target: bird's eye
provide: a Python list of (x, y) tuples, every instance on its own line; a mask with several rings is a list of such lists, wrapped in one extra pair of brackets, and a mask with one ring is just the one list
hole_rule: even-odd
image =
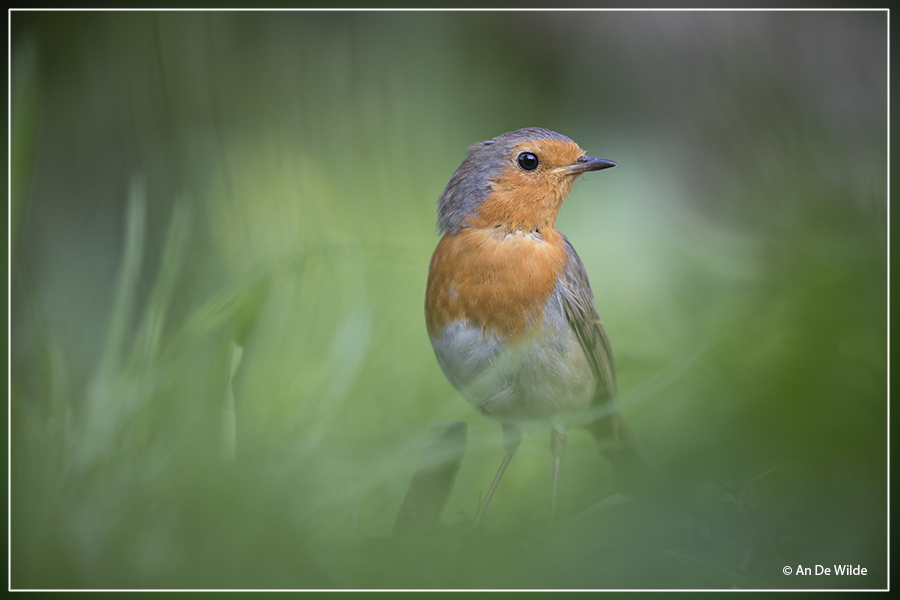
[(539, 166), (539, 160), (537, 156), (530, 152), (523, 152), (518, 155), (517, 160), (518, 165), (525, 171), (533, 171)]

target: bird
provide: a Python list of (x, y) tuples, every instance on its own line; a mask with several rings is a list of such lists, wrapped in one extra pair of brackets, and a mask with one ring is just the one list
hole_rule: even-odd
[(555, 226), (558, 213), (575, 180), (583, 173), (619, 166), (614, 161), (588, 156), (571, 138), (548, 129), (531, 127), (508, 132), (471, 146), (438, 199), (438, 231), (442, 236), (430, 260), (425, 301), (426, 325), (436, 359), (450, 383), (486, 417), (501, 424), (505, 456), (471, 526), (478, 527), (521, 440), (522, 429), (537, 423), (549, 427), (553, 470), (550, 521), (552, 527), (556, 506), (560, 467), (567, 443), (567, 429), (574, 426), (589, 430), (598, 441), (603, 454), (623, 482), (647, 468), (646, 455), (616, 409), (616, 381), (611, 347), (599, 315), (585, 268), (573, 245)]

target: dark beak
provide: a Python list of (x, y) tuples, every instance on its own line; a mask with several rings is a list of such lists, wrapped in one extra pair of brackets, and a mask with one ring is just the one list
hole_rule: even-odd
[(596, 158), (588, 156), (582, 156), (573, 163), (567, 166), (556, 169), (567, 174), (578, 174), (590, 171), (594, 171), (619, 166), (613, 161), (600, 158)]

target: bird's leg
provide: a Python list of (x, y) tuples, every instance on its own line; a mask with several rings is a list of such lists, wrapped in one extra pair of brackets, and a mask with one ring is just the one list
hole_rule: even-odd
[(550, 527), (552, 528), (555, 514), (557, 493), (557, 486), (561, 461), (567, 446), (567, 436), (564, 428), (556, 424), (551, 431), (551, 450), (554, 460), (554, 467), (552, 489)]
[(510, 461), (517, 450), (521, 440), (521, 433), (517, 427), (507, 423), (503, 423), (503, 437), (506, 454), (501, 464), (489, 490), (477, 514), (473, 523), (473, 528), (477, 528), (495, 492), (496, 488)]

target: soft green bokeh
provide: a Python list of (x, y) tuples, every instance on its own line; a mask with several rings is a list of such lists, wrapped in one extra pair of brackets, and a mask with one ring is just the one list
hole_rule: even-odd
[[(887, 575), (886, 12), (546, 12), (16, 13), (12, 15), (12, 137), (11, 554), (13, 588), (808, 588), (886, 587)], [(557, 529), (547, 538), (551, 474), (547, 435), (525, 438), (478, 533), (466, 530), (503, 454), (499, 427), (478, 415), (451, 387), (436, 364), (424, 327), (423, 304), (429, 257), (437, 242), (435, 201), (470, 144), (525, 125), (552, 128), (573, 138), (591, 155), (617, 160), (621, 167), (581, 178), (556, 223), (580, 252), (614, 349), (623, 412), (657, 465), (655, 489), (633, 499), (619, 494), (589, 435), (572, 430), (561, 476)], [(389, 535), (431, 424), (467, 421), (469, 445), (443, 518), (443, 535), (408, 539)], [(865, 577), (784, 576), (782, 568), (818, 565), (866, 566)]]

